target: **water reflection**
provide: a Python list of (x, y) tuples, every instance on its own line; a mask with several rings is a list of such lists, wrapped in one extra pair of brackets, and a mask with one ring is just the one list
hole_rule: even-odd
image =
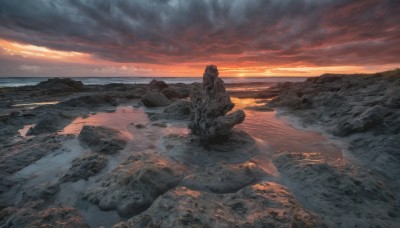
[[(321, 154), (324, 159), (331, 160), (341, 159), (343, 158), (341, 149), (339, 148), (333, 143), (329, 141), (322, 135), (316, 132), (298, 129), (297, 129), (292, 126), (285, 120), (277, 116), (275, 112), (264, 112), (245, 109), (246, 117), (244, 123), (236, 126), (237, 129), (241, 129), (253, 136), (261, 147), (271, 146), (275, 153), (287, 152), (294, 153), (307, 153), (312, 152)], [(257, 99), (244, 99), (232, 98), (232, 100), (235, 104), (235, 109), (242, 109), (246, 107), (264, 105), (259, 103)]]

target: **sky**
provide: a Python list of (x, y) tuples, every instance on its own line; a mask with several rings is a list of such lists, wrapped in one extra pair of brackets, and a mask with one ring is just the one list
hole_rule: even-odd
[(325, 73), (367, 73), (400, 68), (400, 0), (135, 0), (4, 0), (0, 0), (0, 77), (25, 76), (69, 77), (82, 76), (201, 76), (206, 65), (211, 64), (217, 65), (221, 75), (242, 77), (257, 76), (315, 76)]

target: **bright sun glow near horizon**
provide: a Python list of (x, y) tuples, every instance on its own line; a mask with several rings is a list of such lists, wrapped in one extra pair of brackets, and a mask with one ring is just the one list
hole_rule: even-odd
[(327, 1), (323, 3), (316, 1), (298, 1), (294, 4), (287, 4), (283, 1), (218, 1), (213, 4), (209, 1), (168, 1), (155, 3), (150, 1), (144, 1), (133, 3), (107, 2), (107, 4), (98, 4), (57, 1), (30, 1), (20, 5), (17, 1), (5, 0), (0, 5), (0, 77), (25, 76), (73, 77), (82, 76), (96, 76), (100, 77), (123, 76), (201, 76), (206, 65), (213, 64), (218, 66), (221, 76), (245, 77), (316, 76), (326, 73), (370, 73), (400, 68), (400, 47), (398, 15), (399, 6), (388, 1)]

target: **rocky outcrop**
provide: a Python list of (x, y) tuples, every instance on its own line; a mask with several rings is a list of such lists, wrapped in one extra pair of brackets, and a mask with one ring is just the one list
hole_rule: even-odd
[(242, 188), (255, 182), (265, 175), (261, 168), (254, 163), (249, 161), (243, 163), (235, 164), (231, 164), (224, 161), (220, 162), (213, 166), (199, 166), (193, 173), (188, 175), (182, 180), (181, 185), (182, 185), (194, 190), (214, 192), (215, 193), (232, 193), (237, 191)]
[(176, 186), (182, 178), (186, 168), (171, 160), (158, 154), (153, 151), (144, 151), (146, 152), (135, 153), (129, 157), (125, 161), (109, 174), (103, 178), (103, 181), (100, 187), (89, 190), (85, 197), (90, 201), (98, 205), (102, 210), (117, 210), (122, 217), (129, 217), (139, 213), (147, 209), (156, 198), (170, 189)]
[(119, 224), (114, 227), (324, 227), (321, 223), (317, 222), (317, 218), (314, 214), (300, 206), (288, 190), (278, 184), (271, 182), (261, 182), (244, 188), (235, 193), (229, 194), (219, 194), (197, 191), (182, 187), (177, 188), (170, 191), (158, 198), (149, 209), (127, 221)]
[(229, 94), (226, 92), (223, 80), (218, 77), (219, 74), (216, 66), (212, 65), (207, 66), (203, 75), (203, 82), (201, 90), (193, 89), (190, 97), (191, 99), (191, 116), (189, 126), (189, 128), (193, 134), (199, 136), (204, 143), (206, 144), (219, 141), (225, 139), (229, 136), (234, 125), (244, 122), (245, 114), (241, 109), (227, 115), (226, 114), (233, 109), (234, 105), (231, 101)]
[(81, 91), (85, 88), (84, 87), (83, 83), (80, 81), (76, 81), (69, 78), (52, 78), (54, 79), (49, 79), (46, 81), (40, 82), (36, 87), (43, 89), (45, 89), (47, 93), (51, 94), (53, 93), (74, 92)]
[(149, 84), (148, 88), (148, 92), (144, 95), (141, 101), (146, 107), (160, 107), (170, 105), (171, 101), (167, 96), (167, 95), (160, 91), (170, 88), (169, 87), (164, 81), (160, 81), (153, 79)]
[(102, 106), (107, 106), (111, 105), (112, 106), (116, 106), (117, 102), (115, 98), (109, 95), (105, 94), (97, 94), (95, 95), (88, 95), (70, 99), (64, 102), (62, 102), (56, 105), (58, 107), (92, 107), (90, 108)]
[(112, 154), (118, 152), (124, 148), (127, 142), (127, 140), (119, 131), (112, 129), (104, 127), (98, 126), (83, 126), (78, 138), (80, 142), (87, 146), (94, 151), (99, 153), (108, 154)]
[(0, 205), (0, 227), (85, 227), (89, 227), (84, 221), (79, 212), (75, 208), (67, 207), (61, 207), (53, 205), (56, 195), (60, 192), (60, 188), (59, 184), (47, 183), (43, 183), (27, 189), (22, 193), (20, 198), (16, 196), (16, 205), (3, 208)]
[(32, 205), (32, 207), (25, 207), (20, 209), (6, 208), (8, 214), (13, 214), (6, 220), (5, 220), (4, 224), (0, 223), (0, 227), (71, 227), (76, 228), (80, 227), (85, 228), (90, 228), (84, 221), (77, 210), (73, 208), (69, 207), (51, 208), (41, 210), (37, 210), (36, 205)]
[(144, 105), (148, 107), (160, 107), (169, 105), (171, 102), (164, 94), (156, 90), (152, 90), (148, 92), (141, 100)]
[(96, 174), (102, 170), (107, 164), (108, 160), (106, 156), (100, 154), (96, 154), (94, 153), (92, 154), (84, 155), (80, 157), (75, 159), (72, 161), (72, 165), (68, 172), (61, 178), (61, 181), (66, 182), (68, 181), (73, 182), (77, 181), (81, 179), (86, 179)]
[(398, 177), (400, 173), (400, 157), (398, 144), (394, 138), (399, 138), (400, 130), (400, 111), (399, 107), (400, 81), (400, 69), (386, 72), (371, 74), (338, 75), (326, 74), (319, 77), (310, 78), (300, 83), (289, 83), (279, 84), (271, 89), (279, 92), (278, 96), (268, 104), (273, 107), (285, 108), (286, 112), (300, 117), (304, 125), (318, 125), (328, 132), (349, 141), (350, 153), (355, 156), (358, 160), (369, 168), (384, 174), (393, 182), (400, 186), (400, 181)]
[(317, 153), (283, 153), (275, 156), (274, 163), (278, 169), (286, 178), (286, 182), (296, 187), (297, 197), (307, 203), (308, 207), (319, 214), (329, 227), (396, 227), (400, 225), (398, 204), (393, 192), (390, 191), (387, 184), (377, 178), (372, 172), (361, 169), (353, 165), (347, 164), (332, 164), (325, 162), (321, 155)]
[(162, 91), (164, 89), (169, 87), (168, 84), (163, 81), (161, 81), (153, 79), (149, 84), (149, 91), (153, 90)]
[(149, 116), (151, 120), (169, 119), (170, 120), (189, 120), (190, 114), (190, 102), (185, 100), (176, 100), (165, 108), (162, 113), (148, 113)]
[(34, 135), (38, 135), (48, 133), (54, 133), (58, 131), (64, 126), (69, 125), (67, 124), (71, 121), (70, 117), (65, 115), (61, 112), (57, 112), (55, 113), (48, 113), (43, 115), (35, 126), (30, 128), (27, 132), (26, 134), (27, 136)]

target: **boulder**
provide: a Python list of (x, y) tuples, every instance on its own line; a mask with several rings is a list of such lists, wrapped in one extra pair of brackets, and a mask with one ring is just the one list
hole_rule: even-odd
[(28, 136), (33, 135), (37, 135), (47, 133), (54, 133), (58, 131), (68, 124), (71, 120), (72, 119), (65, 115), (61, 112), (58, 112), (54, 113), (46, 113), (39, 121), (35, 126), (30, 128), (27, 132), (26, 135)]
[(164, 89), (169, 87), (168, 84), (163, 81), (161, 81), (153, 79), (149, 84), (149, 91), (153, 90), (162, 91)]
[(84, 87), (83, 83), (80, 81), (76, 81), (69, 78), (53, 78), (43, 82), (40, 82), (36, 87), (46, 90), (46, 92), (51, 93), (76, 92), (81, 91), (85, 88)]
[(100, 153), (108, 154), (112, 154), (118, 152), (124, 148), (127, 142), (127, 140), (119, 131), (112, 129), (100, 126), (83, 126), (83, 127), (78, 137), (79, 141), (94, 151)]
[(170, 104), (171, 102), (164, 94), (156, 90), (152, 90), (148, 92), (141, 100), (144, 105), (148, 107), (157, 107), (166, 106)]
[(171, 99), (178, 98), (180, 98), (180, 96), (176, 91), (174, 88), (168, 87), (166, 88), (165, 88), (160, 92), (163, 93), (167, 98)]
[(189, 124), (189, 128), (193, 134), (199, 136), (205, 144), (216, 142), (225, 139), (229, 136), (234, 125), (244, 122), (245, 114), (242, 110), (238, 110), (228, 115), (225, 115), (233, 109), (234, 105), (231, 101), (229, 94), (226, 91), (223, 80), (218, 77), (219, 74), (216, 66), (210, 65), (206, 67), (203, 77), (202, 89), (198, 89), (194, 88), (191, 93), (191, 115)]
[(149, 114), (151, 120), (167, 119), (176, 120), (188, 120), (190, 116), (190, 102), (185, 100), (176, 100), (165, 108), (162, 113), (153, 113)]
[(85, 197), (90, 201), (98, 205), (102, 210), (117, 210), (121, 217), (130, 217), (147, 209), (157, 197), (176, 186), (182, 178), (185, 171), (186, 167), (179, 164), (153, 151), (143, 151), (145, 152), (135, 153), (129, 157), (114, 170), (109, 174), (103, 178), (101, 186), (88, 191)]
[(68, 172), (61, 178), (61, 181), (66, 182), (68, 181), (73, 182), (77, 181), (81, 179), (86, 179), (92, 176), (93, 176), (102, 170), (107, 164), (108, 160), (106, 156), (98, 154), (92, 153), (93, 154), (84, 155), (75, 159), (72, 161), (72, 165)]

